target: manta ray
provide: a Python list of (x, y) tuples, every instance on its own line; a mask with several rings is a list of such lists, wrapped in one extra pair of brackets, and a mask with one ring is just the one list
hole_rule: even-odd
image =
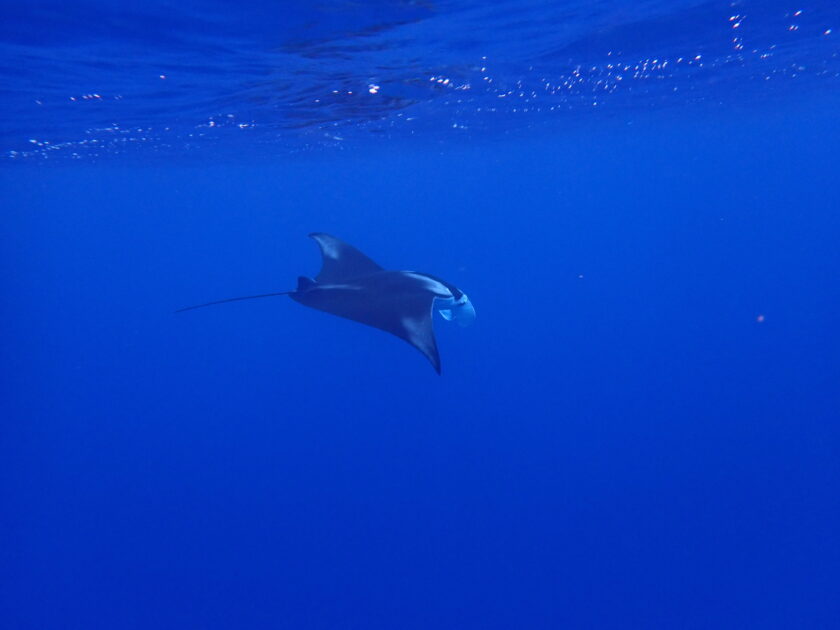
[(304, 276), (299, 277), (296, 290), (230, 298), (183, 308), (175, 312), (180, 312), (228, 302), (285, 295), (302, 305), (380, 329), (403, 339), (422, 353), (431, 363), (437, 373), (441, 374), (441, 364), (433, 327), (433, 313), (437, 310), (446, 321), (455, 321), (462, 326), (470, 325), (475, 319), (475, 309), (465, 293), (452, 284), (430, 274), (403, 270), (386, 270), (356, 248), (326, 233), (309, 234), (319, 246), (322, 258), (322, 268), (314, 279)]

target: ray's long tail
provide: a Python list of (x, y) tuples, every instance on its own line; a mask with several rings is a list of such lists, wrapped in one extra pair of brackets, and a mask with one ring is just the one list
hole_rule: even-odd
[(261, 298), (276, 296), (288, 295), (295, 292), (293, 291), (286, 291), (284, 292), (278, 292), (247, 296), (237, 297), (220, 300), (182, 308), (175, 311), (177, 313), (219, 304), (238, 301)]

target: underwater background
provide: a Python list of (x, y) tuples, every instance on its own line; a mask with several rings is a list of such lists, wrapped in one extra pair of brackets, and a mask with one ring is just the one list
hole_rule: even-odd
[[(0, 437), (0, 627), (12, 629), (281, 628), (840, 628), (840, 4), (826, 1), (591, 0), (224, 2), (45, 1), (3, 2), (0, 36), (0, 251), (2, 258)], [(178, 308), (215, 299), (293, 289), (299, 275), (315, 276), (320, 262), (313, 231), (334, 233), (387, 268), (423, 270), (453, 282), (472, 298), (478, 320), (464, 330), (435, 317), (443, 374), (396, 337), (276, 297), (175, 314)]]

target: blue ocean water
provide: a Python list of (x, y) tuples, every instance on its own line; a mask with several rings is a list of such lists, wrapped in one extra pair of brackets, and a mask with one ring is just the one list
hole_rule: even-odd
[[(840, 628), (840, 196), (839, 191), (840, 5), (830, 1), (581, 0), (248, 2), (244, 7), (213, 0), (178, 2), (4, 2), (0, 31), (0, 181), (3, 284), (0, 422), (0, 627), (13, 629), (282, 628)], [(320, 265), (314, 230), (342, 237), (388, 268), (426, 270), (463, 288), (476, 306), (478, 320), (468, 329), (435, 320), (443, 374), (398, 338), (276, 297), (175, 314), (175, 309), (216, 299), (292, 289), (299, 275), (314, 276)]]

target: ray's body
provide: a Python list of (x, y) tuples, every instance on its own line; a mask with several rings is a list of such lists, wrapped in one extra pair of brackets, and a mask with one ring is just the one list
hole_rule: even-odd
[(296, 290), (226, 299), (181, 309), (183, 311), (221, 303), (286, 294), (300, 304), (386, 331), (406, 341), (426, 356), (437, 372), (442, 371), (433, 327), (433, 311), (438, 310), (445, 320), (454, 320), (463, 326), (469, 325), (475, 319), (475, 311), (468, 297), (454, 285), (429, 274), (413, 271), (386, 270), (355, 248), (332, 236), (322, 233), (315, 233), (310, 235), (319, 245), (322, 256), (322, 267), (315, 280), (301, 275)]

